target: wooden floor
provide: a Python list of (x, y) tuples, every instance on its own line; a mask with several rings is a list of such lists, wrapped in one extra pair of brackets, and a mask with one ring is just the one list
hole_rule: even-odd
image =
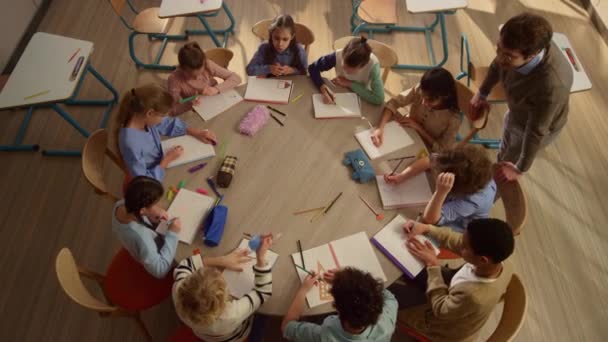
[[(577, 2), (566, 0), (469, 0), (469, 8), (447, 18), (450, 58), (445, 67), (457, 73), (460, 32), (466, 32), (472, 45), (471, 52), (477, 64), (488, 64), (492, 59), (498, 24), (525, 10), (544, 15), (557, 31), (567, 34), (592, 80), (593, 90), (572, 95), (569, 122), (558, 140), (538, 156), (532, 169), (523, 179), (529, 202), (529, 220), (517, 242), (514, 261), (528, 291), (530, 305), (525, 323), (517, 341), (605, 341), (608, 334), (608, 204), (607, 149), (608, 113), (608, 48), (589, 22), (587, 15)], [(71, 302), (58, 286), (54, 270), (54, 258), (61, 247), (70, 247), (79, 262), (102, 272), (119, 246), (110, 228), (110, 203), (95, 196), (81, 174), (79, 158), (43, 158), (40, 153), (2, 153), (0, 157), (0, 207), (2, 211), (0, 227), (0, 277), (3, 289), (0, 293), (0, 341), (142, 341), (135, 325), (125, 319), (103, 319)], [(127, 42), (128, 32), (114, 15), (107, 1), (81, 0), (53, 0), (39, 30), (92, 41), (96, 44), (91, 62), (121, 93), (141, 83), (166, 80), (167, 74), (136, 70), (128, 55)], [(290, 13), (313, 29), (317, 38), (310, 51), (310, 61), (330, 51), (332, 41), (349, 33), (350, 0), (284, 0), (248, 1), (226, 0), (237, 19), (236, 33), (227, 44), (236, 54), (230, 68), (243, 76), (245, 63), (253, 54), (258, 43), (249, 30), (256, 21), (283, 13)], [(56, 115), (40, 109), (35, 115), (24, 141), (48, 147), (82, 147), (84, 139)], [(427, 56), (422, 35), (402, 33), (377, 37), (396, 48), (401, 62), (426, 62)], [(157, 340), (165, 340), (179, 323), (168, 301), (144, 314), (144, 319)], [(24, 114), (24, 110), (0, 111), (0, 143), (11, 142)], [(391, 95), (411, 86), (421, 75), (417, 73), (391, 72), (386, 87)], [(94, 130), (101, 120), (97, 109), (77, 108), (71, 112), (88, 129)], [(483, 136), (498, 137), (505, 105), (493, 108), (490, 125)], [(430, 23), (432, 16), (406, 14), (404, 1), (398, 1), (400, 22)], [(141, 38), (136, 49), (143, 58), (149, 58), (158, 47)], [(90, 80), (82, 90), (86, 96), (105, 94), (105, 90)], [(118, 190), (121, 179), (118, 169), (111, 168), (106, 174), (110, 185)], [(168, 45), (165, 61), (175, 64), (178, 45)], [(266, 341), (278, 341), (276, 322), (272, 322)], [(198, 22), (175, 20), (171, 30), (179, 30), (184, 24), (195, 26)], [(134, 1), (139, 8), (158, 6), (159, 1)], [(205, 48), (212, 47), (209, 37), (196, 37)], [(502, 217), (501, 208), (495, 208), (495, 216)], [(490, 323), (484, 330), (486, 334), (492, 330)]]

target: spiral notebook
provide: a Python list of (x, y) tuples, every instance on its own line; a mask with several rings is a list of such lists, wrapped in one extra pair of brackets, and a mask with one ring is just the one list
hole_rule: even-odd
[(184, 151), (182, 155), (177, 159), (168, 164), (168, 168), (177, 166), (199, 160), (207, 159), (215, 156), (215, 151), (213, 145), (204, 143), (201, 141), (189, 135), (185, 135), (168, 139), (161, 142), (162, 149), (164, 154), (172, 148), (176, 146), (182, 146)]
[[(403, 216), (398, 215), (376, 234), (372, 237), (371, 242), (392, 262), (401, 270), (411, 278), (415, 278), (425, 267), (424, 263), (411, 254), (405, 245), (407, 238), (403, 230), (403, 226), (407, 220)], [(439, 250), (430, 239), (423, 235), (419, 235), (415, 237), (422, 243), (429, 241), (433, 244), (436, 256), (439, 254)]]
[[(214, 205), (216, 199), (182, 188), (178, 192), (167, 211), (170, 218), (178, 217), (181, 222), (181, 229), (178, 234), (179, 240), (190, 245), (195, 237), (204, 220)], [(159, 234), (165, 234), (168, 229), (168, 225), (167, 221), (163, 221), (158, 226), (156, 230)]]
[[(243, 270), (240, 272), (228, 270), (223, 271), (224, 278), (231, 295), (236, 298), (240, 298), (251, 291), (255, 287), (254, 282), (255, 275), (254, 275), (252, 267), (257, 263), (256, 252), (249, 249), (249, 240), (243, 239), (237, 248), (242, 249), (249, 250), (248, 257), (254, 258), (241, 266)], [(279, 256), (278, 254), (270, 250), (268, 250), (266, 254), (266, 261), (271, 265), (275, 264)]]
[[(304, 265), (308, 271), (320, 274), (335, 268), (340, 268), (351, 266), (371, 273), (373, 277), (380, 279), (383, 283), (387, 280), (379, 261), (371, 245), (369, 238), (365, 232), (361, 232), (336, 240), (330, 242), (326, 244), (303, 251)], [(330, 285), (324, 282), (320, 282), (307, 293), (306, 298), (310, 308), (333, 301), (333, 298), (330, 293)], [(300, 252), (291, 254), (294, 264), (303, 267)], [(296, 266), (296, 270), (301, 281), (305, 279), (308, 274)]]

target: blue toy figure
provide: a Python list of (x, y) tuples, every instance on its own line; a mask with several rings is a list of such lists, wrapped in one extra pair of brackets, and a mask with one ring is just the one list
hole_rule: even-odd
[(355, 150), (345, 153), (345, 157), (343, 161), (344, 166), (345, 165), (353, 167), (353, 172), (351, 176), (352, 179), (360, 183), (365, 183), (375, 179), (375, 173), (373, 169), (369, 160), (362, 149)]

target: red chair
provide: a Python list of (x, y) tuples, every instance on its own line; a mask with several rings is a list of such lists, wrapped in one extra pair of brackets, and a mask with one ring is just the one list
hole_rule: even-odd
[(405, 334), (416, 339), (416, 341), (421, 342), (431, 342), (431, 340), (409, 327), (403, 324), (398, 322), (397, 327), (400, 332)]
[(459, 259), (462, 257), (448, 249), (442, 248), (440, 248), (440, 252), (437, 257), (438, 257), (438, 259)]
[(169, 337), (168, 342), (201, 342), (202, 340), (197, 337), (189, 327), (183, 324), (181, 324), (175, 333)]
[(172, 272), (170, 272), (162, 279), (158, 279), (149, 274), (141, 264), (131, 257), (126, 249), (121, 248), (111, 261), (106, 274), (104, 284), (104, 291), (109, 301), (125, 309), (132, 311), (142, 311), (158, 304), (170, 296), (173, 282)]
[[(131, 317), (148, 342), (153, 340), (140, 316), (140, 311), (152, 307), (168, 297), (171, 292), (172, 280), (171, 273), (163, 279), (157, 279), (148, 274), (143, 267), (132, 258), (125, 249), (121, 249), (112, 260), (106, 275), (97, 273), (77, 265), (70, 250), (64, 247), (58, 254), (56, 260), (56, 273), (60, 284), (66, 294), (76, 303), (88, 309), (95, 311), (102, 317)], [(87, 289), (82, 281), (82, 276), (95, 280), (102, 289), (106, 301), (100, 300)]]

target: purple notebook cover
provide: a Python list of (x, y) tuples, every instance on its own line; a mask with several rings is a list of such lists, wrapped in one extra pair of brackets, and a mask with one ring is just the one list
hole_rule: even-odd
[(416, 277), (403, 265), (387, 250), (382, 246), (380, 242), (379, 242), (373, 237), (369, 240), (390, 260), (401, 270), (411, 279), (413, 279)]

